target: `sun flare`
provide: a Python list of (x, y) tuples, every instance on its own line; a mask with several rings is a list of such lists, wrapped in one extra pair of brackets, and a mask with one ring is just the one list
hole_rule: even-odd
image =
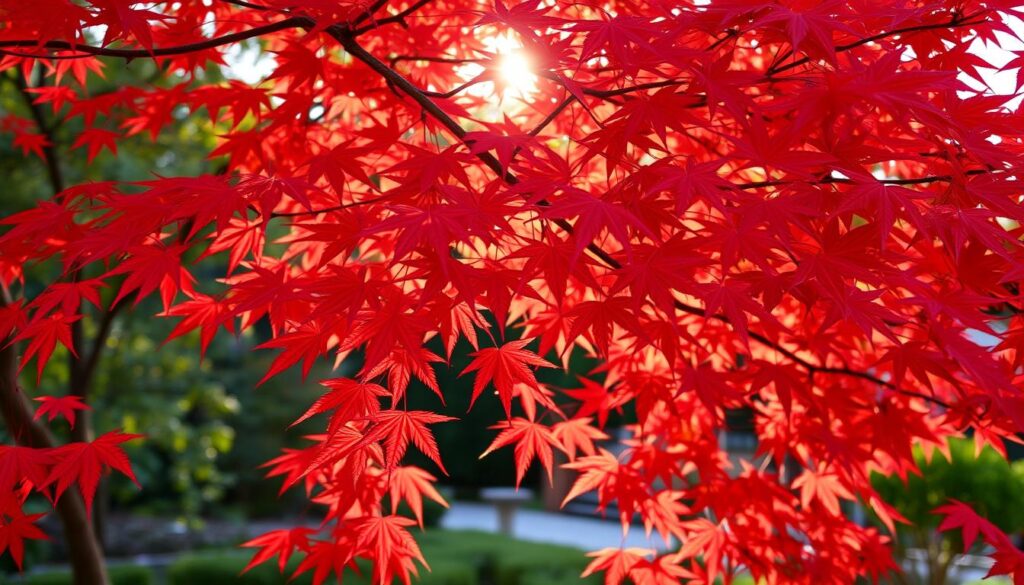
[(517, 49), (503, 55), (500, 59), (499, 73), (507, 92), (512, 92), (515, 97), (528, 97), (537, 91), (537, 77), (533, 70), (529, 57), (522, 51)]
[[(491, 99), (494, 110), (491, 115), (496, 115), (502, 112), (508, 113), (509, 109), (517, 110), (516, 101), (521, 100), (529, 101), (540, 91), (534, 62), (513, 33), (501, 33), (481, 39), (485, 50), (493, 55), (492, 68), (493, 74), (488, 81), (474, 84), (466, 90), (467, 94)], [(479, 63), (468, 63), (456, 69), (458, 75), (466, 82), (477, 78), (487, 70)]]

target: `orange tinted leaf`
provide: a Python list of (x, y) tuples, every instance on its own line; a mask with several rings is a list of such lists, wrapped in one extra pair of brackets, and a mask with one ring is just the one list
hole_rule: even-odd
[(380, 441), (384, 442), (386, 454), (385, 459), (387, 467), (391, 469), (397, 467), (408, 448), (410, 442), (437, 464), (443, 473), (447, 473), (442, 463), (436, 442), (427, 425), (451, 421), (457, 419), (425, 411), (382, 410), (369, 418), (372, 424), (359, 446)]
[(564, 447), (547, 426), (517, 416), (506, 423), (500, 423), (491, 427), (493, 429), (501, 429), (501, 431), (488, 448), (479, 456), (482, 458), (501, 447), (514, 444), (514, 449), (517, 473), (516, 485), (518, 489), (530, 464), (535, 457), (540, 461), (548, 476), (549, 482), (552, 482), (553, 446), (564, 451)]
[(475, 378), (470, 407), (474, 404), (488, 382), (494, 384), (507, 416), (511, 419), (511, 403), (514, 385), (518, 382), (539, 390), (538, 383), (534, 374), (528, 366), (555, 367), (536, 354), (524, 348), (531, 340), (518, 340), (509, 342), (500, 347), (485, 348), (471, 354), (475, 359), (463, 370), (461, 375), (474, 371), (478, 372)]

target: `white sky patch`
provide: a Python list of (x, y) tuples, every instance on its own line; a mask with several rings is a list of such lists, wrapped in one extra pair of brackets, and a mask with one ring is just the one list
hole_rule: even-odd
[(250, 42), (232, 44), (224, 54), (224, 61), (228, 64), (223, 73), (227, 78), (238, 80), (250, 85), (255, 85), (261, 82), (275, 70), (277, 65), (274, 55), (261, 49), (258, 43)]
[[(992, 43), (986, 43), (979, 39), (975, 39), (972, 43), (969, 50), (991, 64), (996, 68), (1002, 67), (1015, 57), (1013, 51), (1024, 51), (1024, 44), (1021, 40), (1024, 36), (1024, 22), (1017, 14), (1001, 13), (1006, 23), (1013, 32), (1012, 36), (1005, 33), (997, 32), (998, 44)], [(1024, 99), (1024, 95), (1018, 94), (1016, 86), (1017, 70), (1013, 69), (1001, 72), (996, 69), (978, 68), (984, 81), (995, 95), (1018, 95), (1013, 100), (1007, 103), (1009, 108), (1016, 110)], [(965, 84), (980, 91), (987, 90), (984, 86), (963, 72), (959, 77)]]

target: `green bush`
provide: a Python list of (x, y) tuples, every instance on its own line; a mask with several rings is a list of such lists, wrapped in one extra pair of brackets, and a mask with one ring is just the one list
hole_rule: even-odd
[(448, 560), (439, 560), (435, 561), (428, 559), (431, 571), (421, 570), (419, 579), (414, 581), (420, 585), (478, 585), (479, 577), (477, 569), (469, 564)]
[(589, 580), (581, 580), (578, 576), (570, 575), (554, 576), (544, 572), (539, 572), (531, 571), (523, 574), (524, 582), (530, 585), (577, 585), (590, 582)]
[[(109, 574), (112, 585), (151, 585), (156, 582), (153, 573), (148, 567), (134, 566), (114, 566), (109, 568)], [(27, 585), (71, 585), (72, 581), (70, 572), (47, 572), (26, 576), (23, 582)]]
[(433, 559), (443, 559), (458, 560), (478, 567), (482, 566), (511, 543), (518, 543), (506, 537), (490, 533), (475, 531), (461, 531), (429, 530), (424, 533), (415, 535), (429, 563)]
[(495, 585), (532, 585), (539, 581), (560, 582), (570, 578), (576, 583), (601, 583), (599, 576), (593, 576), (586, 579), (579, 579), (580, 575), (588, 563), (588, 559), (581, 550), (570, 547), (515, 541), (508, 542), (492, 560), (493, 581)]
[[(287, 582), (304, 585), (312, 582), (312, 573), (307, 573), (290, 582), (287, 578), (299, 563), (292, 561), (286, 569), (286, 574), (282, 575), (273, 561), (258, 566), (242, 575), (241, 571), (249, 561), (250, 555), (242, 553), (229, 552), (213, 554), (207, 553), (190, 555), (178, 560), (168, 570), (168, 585), (281, 585)], [(444, 558), (439, 554), (437, 559), (429, 559), (431, 571), (421, 568), (419, 578), (413, 581), (422, 585), (478, 585), (478, 570), (472, 564)], [(345, 585), (369, 585), (368, 565), (359, 574), (347, 571), (344, 578)]]
[(988, 446), (977, 455), (974, 441), (969, 439), (951, 439), (949, 443), (951, 460), (947, 460), (939, 453), (934, 453), (929, 461), (919, 447), (914, 449), (914, 459), (921, 471), (920, 475), (911, 474), (905, 482), (896, 476), (872, 475), (872, 483), (883, 499), (894, 506), (898, 512), (910, 520), (912, 524), (899, 526), (895, 549), (897, 559), (904, 558), (911, 547), (923, 551), (927, 557), (924, 567), (936, 567), (937, 574), (919, 574), (908, 570), (907, 580), (912, 583), (945, 582), (947, 569), (952, 558), (964, 550), (960, 531), (936, 532), (943, 516), (932, 513), (934, 509), (954, 499), (969, 503), (975, 510), (1009, 534), (1024, 530), (1024, 461), (1009, 462)]
[[(251, 558), (250, 554), (240, 551), (221, 553), (201, 553), (183, 556), (171, 565), (168, 571), (168, 585), (280, 585), (288, 581), (288, 577), (280, 573), (275, 562), (264, 563), (243, 574), (243, 570)], [(290, 582), (300, 585), (306, 585), (312, 582), (311, 575), (308, 573)], [(355, 580), (351, 580), (352, 585), (364, 585)], [(289, 568), (294, 569), (297, 563), (291, 562)], [(346, 576), (345, 583), (349, 583), (350, 579)]]
[[(574, 548), (518, 541), (494, 534), (469, 531), (444, 531), (438, 530), (416, 535), (431, 570), (421, 569), (419, 578), (413, 582), (423, 585), (478, 585), (482, 583), (497, 585), (576, 585), (602, 582), (598, 576), (585, 579), (578, 578), (588, 561), (582, 551)], [(273, 562), (265, 563), (242, 575), (241, 572), (251, 557), (248, 553), (237, 551), (200, 553), (182, 557), (169, 568), (167, 585), (279, 585), (289, 582), (286, 576), (282, 576)], [(365, 567), (362, 576), (347, 572), (343, 580), (346, 585), (369, 585)], [(308, 573), (290, 582), (299, 585), (310, 584), (312, 574)], [(289, 565), (288, 575), (299, 562), (294, 559)]]
[(439, 566), (443, 563), (447, 566), (454, 564), (483, 577), (482, 581), (496, 585), (533, 585), (542, 581), (556, 583), (600, 583), (598, 576), (583, 580), (578, 577), (589, 561), (582, 550), (569, 547), (520, 541), (499, 535), (474, 531), (430, 531), (417, 536), (424, 554), (432, 567)]

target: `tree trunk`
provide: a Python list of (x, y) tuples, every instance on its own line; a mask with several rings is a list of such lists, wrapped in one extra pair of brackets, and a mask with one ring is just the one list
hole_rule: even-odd
[[(96, 534), (102, 534), (103, 518), (99, 515), (91, 519), (78, 492), (69, 490), (63, 495), (55, 507), (63, 525), (73, 571), (74, 585), (106, 585), (108, 581), (101, 545)], [(0, 410), (13, 438), (18, 444), (39, 448), (55, 446), (55, 442), (45, 427), (32, 420), (33, 411), (17, 383), (17, 356), (14, 345), (0, 350)], [(32, 99), (26, 79), (16, 74), (13, 79), (41, 135), (47, 138), (47, 144), (42, 147), (50, 184), (54, 194), (62, 192), (65, 187), (52, 127), (47, 124), (41, 107)], [(105, 321), (97, 338), (96, 355), (90, 357), (91, 363), (83, 364), (80, 357), (69, 355), (70, 394), (86, 397), (93, 369), (110, 323)], [(84, 411), (79, 414), (79, 425), (72, 430), (72, 441), (91, 441), (93, 437), (90, 412)], [(80, 320), (72, 324), (72, 348), (82, 356), (83, 326)], [(45, 82), (44, 69), (38, 66), (36, 86), (40, 88)], [(4, 288), (3, 305), (10, 301), (8, 291)], [(76, 281), (81, 276), (76, 269), (71, 275)]]
[[(101, 476), (98, 485), (91, 516), (94, 532), (101, 547), (107, 545), (105, 530), (108, 504), (106, 500), (108, 493), (106, 488), (107, 478)], [(83, 372), (82, 359), (71, 356), (70, 367), (71, 372), (69, 394), (80, 396), (84, 402), (88, 403), (89, 393), (92, 379), (93, 371)], [(78, 442), (90, 442), (95, 439), (92, 413), (91, 409), (78, 412), (77, 423), (71, 430), (71, 440)], [(98, 337), (95, 351), (100, 352), (105, 337)], [(81, 354), (84, 344), (76, 343), (77, 351)]]
[[(56, 504), (56, 511), (62, 523), (72, 568), (74, 585), (107, 585), (109, 581), (101, 546), (97, 540), (82, 498), (77, 490), (67, 490)], [(32, 420), (32, 410), (17, 382), (17, 358), (15, 345), (0, 350), (0, 411), (11, 436), (19, 445), (36, 448), (53, 448), (56, 443), (46, 428)]]

